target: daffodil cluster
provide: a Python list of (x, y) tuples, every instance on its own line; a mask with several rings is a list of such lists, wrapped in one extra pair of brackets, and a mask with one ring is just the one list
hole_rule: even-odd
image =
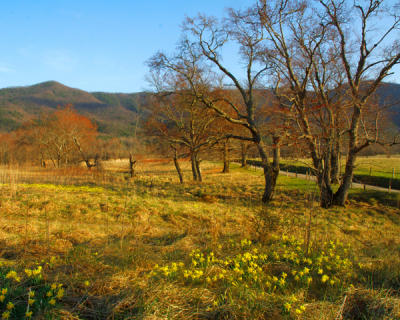
[[(323, 291), (340, 289), (349, 286), (354, 262), (351, 256), (349, 248), (338, 242), (329, 241), (318, 245), (310, 243), (307, 250), (302, 240), (284, 235), (280, 237), (272, 238), (268, 245), (257, 245), (246, 239), (239, 241), (236, 246), (229, 245), (229, 251), (218, 250), (219, 253), (194, 250), (190, 253), (189, 258), (186, 262), (174, 262), (164, 266), (156, 265), (150, 275), (154, 279), (164, 278), (169, 280), (180, 281), (187, 285), (203, 285), (218, 292), (226, 292), (230, 290), (235, 292), (252, 291), (250, 295), (263, 297), (267, 295), (276, 294), (285, 296), (300, 289)], [(305, 311), (306, 306), (292, 297), (290, 301), (286, 301), (282, 305), (283, 312), (292, 313), (299, 315)], [(218, 299), (222, 300), (217, 304), (222, 304), (227, 299)]]
[[(308, 255), (304, 250), (304, 242), (292, 238), (286, 237), (282, 237), (281, 241), (276, 241), (272, 247), (271, 260), (276, 263), (284, 263), (291, 267), (290, 277), (296, 284), (296, 286), (317, 286), (321, 287), (332, 286), (348, 286), (353, 273), (354, 258), (350, 255), (349, 248), (338, 242), (329, 241), (324, 243), (318, 248), (309, 249)], [(309, 247), (313, 247), (312, 243)]]
[(33, 268), (26, 268), (21, 271), (12, 269), (8, 266), (0, 265), (0, 320), (11, 319), (30, 319), (39, 313), (54, 306), (58, 300), (62, 299), (64, 295), (64, 289), (62, 283), (55, 283), (48, 285), (43, 279), (44, 266), (38, 264)]

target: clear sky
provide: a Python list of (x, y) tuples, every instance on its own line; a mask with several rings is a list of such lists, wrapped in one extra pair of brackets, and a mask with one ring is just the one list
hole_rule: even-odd
[(160, 49), (171, 53), (180, 37), (180, 26), (185, 16), (193, 16), (200, 12), (217, 16), (223, 15), (228, 7), (238, 8), (254, 2), (249, 0), (203, 0), (199, 1), (185, 0), (95, 0), (2, 0), (0, 9), (0, 88), (14, 86), (29, 85), (49, 80), (55, 80), (69, 86), (89, 91), (128, 92), (141, 91), (148, 87), (144, 77), (148, 71), (144, 62)]
[(251, 4), (254, 0), (155, 0), (151, 1), (139, 0), (1, 0), (0, 11), (0, 88), (14, 86), (30, 85), (49, 80), (55, 80), (69, 86), (89, 91), (128, 92), (136, 92), (149, 88), (144, 78), (148, 71), (144, 62), (159, 50), (173, 52), (175, 45), (180, 37), (180, 26), (185, 16), (194, 16), (199, 12), (222, 17), (227, 7), (237, 8)]

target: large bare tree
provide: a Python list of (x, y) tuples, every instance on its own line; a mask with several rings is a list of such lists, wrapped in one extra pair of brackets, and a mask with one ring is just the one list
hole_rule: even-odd
[[(380, 110), (372, 107), (371, 98), (378, 87), (400, 60), (398, 33), (399, 23), (398, 6), (385, 8), (384, 1), (340, 1), (330, 0), (308, 1), (289, 1), (285, 0), (269, 1), (263, 0), (258, 2), (258, 9), (259, 22), (265, 33), (265, 60), (273, 64), (277, 81), (276, 92), (281, 101), (293, 113), (295, 123), (305, 142), (312, 160), (321, 192), (321, 206), (344, 205), (351, 183), (357, 155), (361, 150), (374, 143), (384, 143), (380, 135), (379, 124)], [(337, 192), (333, 192), (332, 183), (340, 148), (341, 140), (347, 141), (345, 147), (347, 156), (345, 170)], [(378, 29), (374, 27), (379, 19), (385, 19), (385, 23)]]
[[(187, 53), (180, 55), (190, 59), (181, 61), (180, 65), (191, 66), (189, 73), (187, 69), (182, 73), (188, 78), (194, 94), (206, 107), (212, 110), (220, 117), (231, 123), (245, 129), (226, 133), (226, 138), (232, 138), (253, 143), (257, 148), (260, 156), (265, 179), (265, 188), (262, 200), (265, 204), (273, 198), (279, 170), (279, 143), (271, 143), (273, 154), (272, 162), (269, 158), (267, 146), (268, 141), (279, 140), (265, 135), (260, 122), (257, 118), (257, 111), (260, 106), (260, 98), (266, 99), (265, 90), (259, 90), (270, 67), (258, 59), (262, 49), (263, 34), (258, 24), (253, 23), (252, 10), (242, 12), (231, 10), (228, 17), (222, 21), (201, 15), (193, 19), (188, 18), (184, 24), (186, 39), (179, 49)], [(224, 64), (222, 54), (226, 47), (233, 42), (239, 48), (241, 64), (243, 65), (242, 74), (236, 76), (233, 71)], [(228, 95), (226, 85), (236, 90), (237, 95)], [(162, 63), (168, 60), (163, 56)], [(262, 106), (269, 106), (267, 102)], [(172, 66), (164, 63), (164, 66)]]

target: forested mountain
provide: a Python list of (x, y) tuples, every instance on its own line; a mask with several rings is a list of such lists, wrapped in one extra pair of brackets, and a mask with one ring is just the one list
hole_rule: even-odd
[(22, 123), (33, 118), (36, 118), (53, 110), (60, 106), (64, 106), (70, 103), (80, 113), (87, 116), (96, 122), (100, 131), (104, 134), (115, 136), (123, 136), (133, 134), (144, 113), (144, 106), (148, 103), (149, 95), (145, 93), (121, 94), (123, 93), (106, 93), (100, 92), (90, 93), (82, 90), (71, 88), (54, 81), (50, 81), (26, 87), (5, 88), (0, 90), (0, 132), (10, 131), (16, 128)]
[(390, 117), (397, 127), (400, 127), (400, 84), (392, 83), (382, 83), (380, 87), (377, 90), (378, 97), (380, 104), (389, 106)]
[[(52, 81), (42, 83), (25, 87), (19, 87), (0, 89), (0, 132), (5, 132), (10, 131), (16, 128), (25, 121), (35, 118), (57, 108), (57, 106), (64, 106), (70, 103), (80, 113), (87, 116), (96, 122), (101, 133), (113, 136), (126, 136), (135, 134), (147, 114), (146, 107), (150, 102), (150, 94), (145, 92), (128, 94), (120, 93), (90, 92), (68, 87), (60, 83)], [(388, 104), (392, 105), (390, 117), (397, 126), (400, 127), (400, 84), (390, 83), (383, 83), (377, 92), (380, 103)]]

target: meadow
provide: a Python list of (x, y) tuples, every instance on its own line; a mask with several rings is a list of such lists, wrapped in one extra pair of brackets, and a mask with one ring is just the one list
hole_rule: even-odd
[[(382, 177), (393, 178), (393, 174), (395, 179), (400, 179), (400, 155), (395, 155), (385, 156), (379, 155), (377, 156), (362, 156), (357, 158), (355, 170), (355, 175), (369, 175), (373, 176)], [(292, 160), (286, 159), (282, 161), (284, 164), (298, 166), (311, 166), (311, 160), (307, 159), (300, 159)], [(345, 164), (344, 160), (341, 167), (342, 173), (344, 170), (344, 166)]]
[[(353, 181), (357, 183), (375, 186), (388, 189), (393, 189), (400, 190), (400, 155), (393, 155), (387, 156), (379, 155), (377, 156), (362, 156), (357, 158), (354, 174)], [(312, 173), (312, 168), (311, 159), (292, 159), (286, 158), (281, 161), (281, 170), (284, 171), (294, 172), (304, 174), (308, 174)], [(340, 172), (344, 173), (345, 167), (345, 159), (342, 158), (341, 163)], [(248, 162), (258, 164), (259, 160), (252, 159)]]
[[(400, 199), (398, 195), (375, 191), (352, 190), (347, 206), (321, 210), (318, 205), (318, 190), (313, 182), (284, 176), (279, 177), (275, 200), (266, 207), (260, 201), (264, 179), (259, 170), (245, 169), (233, 164), (230, 174), (221, 174), (221, 163), (203, 162), (204, 182), (179, 184), (172, 163), (164, 161), (139, 161), (134, 179), (128, 177), (126, 161), (104, 162), (104, 169), (88, 171), (84, 168), (49, 169), (0, 167), (0, 318), (9, 319), (400, 319)], [(189, 163), (182, 163), (186, 179), (190, 179)]]

